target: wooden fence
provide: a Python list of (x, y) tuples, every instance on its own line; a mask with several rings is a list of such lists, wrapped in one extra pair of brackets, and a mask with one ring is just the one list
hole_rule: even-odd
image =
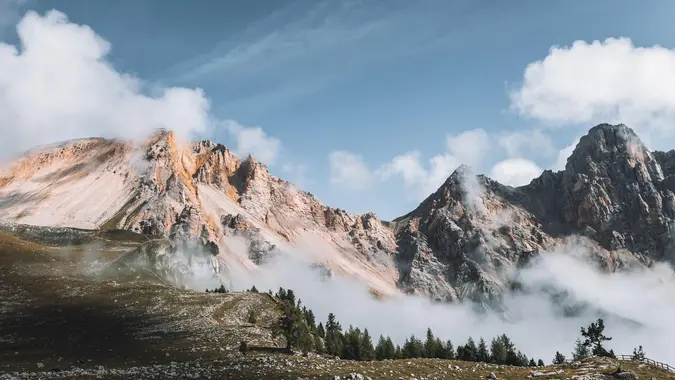
[[(663, 369), (670, 372), (675, 373), (675, 368), (665, 363), (659, 362), (651, 359), (645, 358), (641, 360), (637, 360), (648, 365)], [(617, 359), (623, 361), (634, 361), (633, 356), (631, 355), (616, 355)]]

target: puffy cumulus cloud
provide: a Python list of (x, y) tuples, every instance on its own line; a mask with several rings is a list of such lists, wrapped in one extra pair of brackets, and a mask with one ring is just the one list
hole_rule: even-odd
[(446, 141), (447, 153), (436, 155), (429, 159), (428, 163), (424, 165), (419, 152), (415, 151), (394, 157), (391, 162), (380, 167), (377, 171), (379, 178), (385, 180), (395, 176), (402, 177), (408, 197), (413, 200), (422, 200), (437, 189), (459, 165), (464, 164), (471, 166), (479, 165), (482, 161), (486, 151), (488, 151), (492, 143), (490, 136), (482, 129), (475, 129), (460, 133), (456, 135), (447, 136)]
[(234, 142), (234, 150), (237, 155), (242, 156), (252, 155), (260, 161), (270, 165), (274, 164), (281, 148), (281, 141), (268, 135), (259, 127), (246, 127), (232, 120), (227, 120), (222, 123), (223, 127), (227, 130)]
[(155, 89), (152, 94), (146, 94), (147, 86), (139, 79), (131, 75), (118, 72), (106, 59), (111, 47), (110, 43), (99, 36), (88, 26), (71, 23), (65, 14), (52, 10), (42, 16), (33, 11), (27, 12), (17, 25), (20, 47), (0, 42), (0, 126), (3, 137), (1, 147), (5, 152), (14, 152), (39, 144), (80, 137), (109, 136), (128, 138), (139, 137), (159, 127), (171, 129), (182, 137), (206, 132), (210, 125), (209, 102), (201, 90), (174, 87)]
[(528, 184), (533, 178), (537, 177), (542, 173), (542, 169), (533, 162), (529, 160), (521, 158), (511, 158), (502, 161), (493, 166), (490, 172), (490, 177), (503, 184), (513, 186), (520, 186)]
[(369, 188), (373, 182), (373, 174), (363, 160), (361, 156), (345, 151), (332, 151), (329, 156), (330, 182), (343, 188), (349, 191), (360, 191)]
[(584, 124), (604, 122), (622, 122), (643, 132), (673, 135), (675, 116), (675, 51), (658, 46), (646, 47), (635, 47), (629, 38), (609, 38), (602, 42), (596, 41), (591, 43), (576, 41), (571, 46), (551, 48), (546, 58), (529, 64), (525, 70), (522, 86), (510, 94), (511, 107), (522, 115), (554, 124)]
[(418, 201), (423, 199), (436, 190), (461, 163), (458, 158), (450, 154), (443, 154), (434, 156), (428, 160), (428, 168), (424, 165), (419, 152), (415, 151), (394, 157), (390, 163), (382, 166), (378, 172), (380, 178), (386, 180), (394, 176), (400, 176), (403, 180), (407, 196), (411, 199)]
[(548, 156), (552, 154), (555, 150), (549, 137), (539, 130), (531, 130), (529, 131), (515, 131), (503, 134), (498, 139), (498, 143), (505, 151), (509, 157), (515, 157), (527, 154), (529, 155)]
[(471, 165), (480, 162), (486, 151), (490, 148), (491, 142), (490, 136), (482, 129), (473, 129), (455, 135), (447, 136), (446, 139), (446, 143), (448, 150), (451, 155), (460, 159), (465, 164)]

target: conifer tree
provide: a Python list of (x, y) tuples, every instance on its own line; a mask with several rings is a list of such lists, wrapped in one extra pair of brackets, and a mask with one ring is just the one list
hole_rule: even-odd
[(453, 345), (451, 341), (452, 340), (447, 340), (443, 348), (443, 355), (445, 359), (449, 359), (451, 360), (457, 358), (456, 353)]
[(479, 362), (483, 362), (486, 363), (490, 361), (490, 354), (487, 348), (487, 346), (485, 340), (481, 337), (479, 341), (478, 348), (477, 359)]
[(360, 340), (360, 360), (369, 361), (375, 359), (375, 351), (373, 345), (372, 339), (369, 333), (367, 328), (364, 330)]
[(642, 361), (644, 360), (646, 355), (644, 351), (642, 346), (640, 344), (639, 348), (634, 348), (632, 358), (632, 360), (637, 361)]
[(538, 366), (541, 367), (545, 366), (545, 364), (542, 359), (539, 359), (537, 363)]
[(533, 358), (531, 358), (528, 364), (529, 367), (536, 367), (537, 364), (536, 363)]
[(554, 358), (553, 363), (557, 365), (564, 364), (566, 359), (564, 355), (561, 353), (557, 351)]
[(603, 318), (599, 318), (596, 322), (591, 323), (586, 329), (582, 327), (581, 330), (581, 334), (585, 339), (583, 345), (591, 348), (591, 354), (598, 356), (611, 356), (609, 352), (603, 347), (603, 342), (612, 340), (612, 338), (604, 335), (604, 331), (605, 327)]
[(384, 336), (380, 335), (375, 351), (375, 356), (377, 360), (381, 360), (388, 359), (386, 356), (385, 351), (386, 340)]
[(406, 340), (403, 347), (402, 351), (405, 358), (421, 358), (424, 352), (424, 347), (422, 342), (413, 335)]
[(390, 337), (387, 337), (385, 341), (384, 358), (387, 359), (393, 359), (397, 358), (397, 352), (396, 354), (397, 349), (393, 343), (393, 342)]
[(435, 338), (430, 328), (428, 328), (426, 334), (426, 339), (424, 345), (424, 351), (423, 356), (427, 358), (432, 358), (435, 354), (435, 350), (434, 346), (435, 342)]
[(580, 361), (588, 357), (589, 357), (590, 354), (587, 346), (585, 346), (581, 340), (577, 339), (575, 342), (575, 346), (572, 355), (574, 361)]
[(322, 323), (320, 322), (317, 328), (316, 333), (318, 336), (325, 339), (326, 336), (325, 331), (325, 330)]
[(334, 356), (339, 356), (342, 354), (343, 346), (343, 341), (342, 328), (340, 324), (336, 319), (334, 314), (330, 313), (328, 316), (328, 320), (326, 324), (326, 335), (325, 342), (326, 352)]
[(313, 344), (313, 340), (300, 309), (290, 302), (282, 302), (281, 308), (282, 310), (282, 314), (278, 319), (273, 327), (273, 332), (275, 336), (283, 335), (286, 340), (286, 347), (289, 352), (294, 348), (299, 348), (305, 350), (309, 349)]
[(396, 345), (395, 354), (395, 359), (403, 359), (404, 357), (403, 349), (402, 349), (400, 345)]
[(350, 360), (361, 360), (361, 331), (357, 328), (350, 325), (348, 330), (344, 333), (344, 344), (342, 348), (342, 354), (340, 355), (343, 359)]
[(498, 364), (505, 364), (507, 355), (507, 349), (504, 344), (504, 342), (501, 337), (497, 337), (492, 340), (491, 345), (491, 362)]
[(475, 362), (478, 361), (478, 349), (473, 339), (474, 338), (469, 337), (466, 344), (464, 346), (464, 351), (465, 359), (463, 359), (463, 360)]

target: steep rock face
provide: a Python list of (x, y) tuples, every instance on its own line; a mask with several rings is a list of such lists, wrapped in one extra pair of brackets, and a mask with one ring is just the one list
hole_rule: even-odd
[(401, 268), (400, 286), (409, 292), (431, 296), (442, 299), (453, 300), (468, 298), (489, 301), (492, 296), (502, 293), (507, 287), (512, 274), (521, 259), (530, 255), (553, 247), (555, 241), (541, 230), (541, 226), (534, 216), (516, 204), (510, 202), (500, 195), (510, 190), (483, 176), (475, 177), (468, 167), (463, 166), (453, 173), (438, 191), (430, 196), (413, 212), (394, 221), (399, 248), (397, 258)]
[[(143, 262), (160, 263), (163, 269), (172, 252), (198, 252), (215, 257), (214, 267), (240, 267), (251, 269), (265, 261), (275, 248), (283, 246), (331, 271), (355, 277), (381, 292), (391, 293), (396, 291), (397, 271), (391, 258), (396, 246), (392, 232), (371, 214), (353, 215), (323, 205), (310, 194), (295, 188), (289, 183), (271, 175), (264, 165), (249, 157), (242, 161), (224, 146), (208, 141), (189, 143), (177, 141), (170, 131), (158, 131), (140, 146), (117, 140), (93, 139), (77, 140), (39, 149), (21, 158), (0, 173), (0, 220), (47, 226), (71, 226), (83, 228), (118, 228), (170, 239), (171, 250), (161, 249), (153, 259)], [(232, 236), (242, 237), (248, 242), (245, 255), (232, 251), (240, 248), (228, 243)], [(142, 256), (150, 258), (151, 252), (138, 252)]]
[[(312, 195), (269, 173), (267, 167), (250, 156), (242, 161), (223, 145), (207, 141), (179, 143), (169, 131), (159, 131), (140, 146), (121, 141), (98, 139), (77, 140), (32, 151), (0, 173), (0, 220), (30, 224), (87, 228), (119, 228), (170, 239), (156, 252), (137, 252), (141, 257), (185, 278), (193, 262), (207, 263), (222, 274), (235, 267), (253, 270), (281, 250), (306, 259), (327, 274), (349, 276), (368, 284), (376, 295), (394, 294), (398, 289), (443, 300), (471, 299), (491, 302), (512, 285), (514, 271), (535, 256), (563, 244), (586, 247), (599, 267), (611, 271), (651, 264), (655, 260), (674, 260), (671, 233), (675, 211), (675, 152), (649, 152), (632, 130), (622, 125), (599, 124), (580, 140), (564, 171), (547, 171), (527, 185), (517, 188), (502, 185), (483, 176), (475, 176), (468, 167), (459, 167), (440, 188), (411, 212), (389, 223), (380, 221), (373, 214), (355, 215), (322, 204)], [(173, 269), (169, 260), (175, 253), (188, 252), (188, 263)]]
[[(546, 173), (529, 185), (519, 189), (530, 201), (528, 205), (538, 217), (551, 227), (548, 232), (552, 234), (567, 233), (579, 233), (592, 239), (608, 250), (615, 251), (625, 249), (641, 257), (647, 263), (650, 259), (661, 260), (666, 259), (670, 244), (674, 212), (673, 205), (674, 195), (669, 186), (672, 167), (668, 157), (673, 157), (671, 153), (649, 152), (633, 131), (624, 125), (601, 124), (593, 128), (581, 140), (568, 160), (565, 170), (558, 173)], [(532, 207), (536, 202), (541, 207)], [(541, 181), (546, 176), (549, 181)]]

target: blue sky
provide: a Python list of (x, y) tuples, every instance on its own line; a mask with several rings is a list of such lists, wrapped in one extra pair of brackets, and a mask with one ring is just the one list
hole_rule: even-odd
[[(667, 54), (675, 45), (675, 28), (672, 23), (675, 1), (453, 1), (436, 0), (404, 1), (202, 1), (133, 1), (95, 2), (83, 0), (0, 0), (1, 39), (10, 44), (21, 45), (14, 26), (29, 8), (41, 15), (53, 8), (65, 13), (71, 23), (88, 25), (112, 46), (106, 58), (118, 72), (128, 73), (156, 87), (202, 88), (210, 103), (209, 118), (237, 121), (238, 126), (203, 129), (196, 134), (233, 146), (239, 144), (255, 153), (261, 149), (274, 149), (275, 155), (265, 155), (272, 172), (314, 193), (325, 203), (359, 213), (371, 211), (388, 220), (411, 210), (460, 163), (470, 163), (478, 173), (495, 174), (509, 182), (514, 170), (532, 178), (532, 171), (555, 167), (560, 151), (570, 145), (594, 123), (606, 119), (640, 122), (646, 134), (669, 131), (668, 120), (644, 120), (657, 111), (670, 115), (670, 102), (655, 110), (636, 108), (632, 90), (625, 96), (604, 96), (615, 93), (614, 84), (650, 66), (643, 64), (618, 68), (614, 77), (596, 83), (583, 79), (587, 60), (570, 52), (583, 53), (583, 47), (569, 48), (566, 66), (553, 62), (543, 70), (569, 80), (534, 80), (530, 86), (525, 86), (524, 74), (528, 64), (545, 59), (554, 45), (569, 47), (576, 41), (603, 41), (612, 37), (629, 37), (635, 47), (663, 46)], [(523, 106), (514, 108), (510, 91), (533, 90), (536, 97), (521, 96)], [(631, 80), (631, 89), (641, 89), (657, 80), (651, 77)], [(606, 45), (592, 58), (601, 65), (613, 54)], [(642, 55), (631, 46), (629, 50), (614, 57), (625, 62)], [(246, 145), (238, 132), (259, 126), (265, 134), (251, 133)], [(546, 99), (568, 105), (552, 113)], [(595, 88), (606, 88), (606, 93), (590, 96)], [(668, 71), (668, 59), (655, 68)], [(254, 143), (255, 138), (267, 139), (267, 146)], [(511, 157), (510, 165), (495, 166)], [(579, 83), (577, 87), (563, 88), (569, 83)], [(658, 61), (662, 55), (649, 55)]]

